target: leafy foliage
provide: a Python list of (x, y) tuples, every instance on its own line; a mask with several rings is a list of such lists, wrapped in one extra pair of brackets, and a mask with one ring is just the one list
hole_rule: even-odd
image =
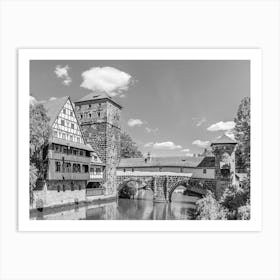
[(237, 140), (238, 144), (236, 154), (236, 162), (237, 168), (241, 169), (245, 169), (249, 170), (250, 168), (250, 97), (247, 97), (243, 98), (239, 106), (237, 114), (235, 120), (235, 126), (234, 131), (235, 139)]
[(43, 178), (46, 172), (47, 168), (47, 162), (45, 162), (45, 159), (48, 147), (48, 141), (51, 134), (51, 128), (49, 124), (49, 119), (46, 113), (46, 111), (42, 104), (36, 104), (30, 105), (30, 166), (29, 182), (30, 192), (30, 201), (32, 204), (33, 196), (33, 191), (36, 185), (36, 179)]
[(143, 157), (143, 154), (139, 151), (137, 146), (135, 142), (132, 139), (126, 132), (122, 132), (121, 135), (121, 158), (136, 158)]
[(196, 202), (196, 206), (195, 219), (198, 220), (223, 220), (227, 218), (227, 209), (222, 206), (214, 197), (212, 193), (213, 192), (208, 191), (205, 197), (204, 197)]
[(137, 187), (136, 186), (133, 182), (130, 182), (128, 183), (120, 190), (119, 195), (120, 198), (129, 198), (134, 197), (137, 191)]
[(250, 205), (248, 202), (247, 204), (238, 208), (237, 213), (237, 219), (240, 220), (250, 220)]

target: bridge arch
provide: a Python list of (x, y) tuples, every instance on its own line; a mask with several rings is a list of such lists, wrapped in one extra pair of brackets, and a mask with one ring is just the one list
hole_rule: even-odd
[(140, 178), (128, 178), (118, 184), (117, 188), (117, 192), (118, 192), (122, 189), (127, 186), (128, 183), (133, 182), (137, 183), (138, 184), (142, 186), (138, 188), (138, 190), (143, 189), (152, 189), (150, 190), (154, 191), (153, 185), (152, 180), (153, 182), (153, 178), (146, 179)]
[[(189, 178), (187, 179), (180, 180), (171, 185), (168, 189), (167, 194), (167, 198), (170, 203), (172, 200), (172, 195), (176, 188), (180, 186), (184, 186), (186, 189), (187, 190), (191, 191), (199, 195), (199, 196), (203, 196), (205, 193), (205, 191), (203, 189), (203, 183), (201, 182), (196, 182), (196, 183), (192, 181)], [(194, 184), (198, 185), (195, 189), (193, 186)]]

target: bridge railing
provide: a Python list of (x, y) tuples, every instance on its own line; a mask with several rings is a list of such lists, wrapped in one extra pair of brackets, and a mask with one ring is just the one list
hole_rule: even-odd
[(86, 196), (96, 196), (103, 195), (104, 193), (104, 188), (88, 188), (90, 189), (86, 189)]

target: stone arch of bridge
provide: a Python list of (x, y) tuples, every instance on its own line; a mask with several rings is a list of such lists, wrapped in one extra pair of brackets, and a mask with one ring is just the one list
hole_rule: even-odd
[[(196, 189), (193, 189), (192, 186), (192, 181), (189, 179), (183, 179), (185, 180), (180, 180), (176, 182), (169, 187), (167, 191), (167, 197), (169, 202), (171, 202), (172, 195), (176, 188), (180, 187), (178, 186), (182, 186), (184, 187), (188, 190), (190, 190), (200, 196), (202, 196), (204, 193), (204, 191), (198, 191), (197, 187)], [(201, 188), (201, 189), (203, 188), (203, 184), (200, 182), (198, 182), (198, 184)]]
[(126, 180), (125, 180), (119, 184), (117, 188), (117, 192), (120, 192), (123, 188), (127, 186), (128, 183), (133, 182), (134, 182), (140, 185), (142, 187), (136, 188), (139, 190), (144, 189), (146, 190), (151, 189), (154, 193), (154, 188), (152, 183), (152, 179), (147, 180), (143, 179), (135, 178), (131, 178)]

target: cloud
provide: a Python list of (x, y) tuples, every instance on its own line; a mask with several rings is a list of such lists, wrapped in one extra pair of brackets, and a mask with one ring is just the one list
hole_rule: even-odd
[(191, 150), (189, 149), (183, 149), (182, 152), (189, 152)]
[(168, 142), (159, 142), (161, 143), (155, 142), (157, 143), (150, 142), (144, 145), (144, 147), (151, 147), (155, 149), (171, 150), (180, 149), (183, 147), (179, 145), (175, 145), (173, 142), (169, 141), (166, 141)]
[(200, 118), (198, 117), (193, 117), (192, 120), (196, 121), (196, 126), (200, 127), (198, 126), (200, 126), (207, 121), (205, 117)]
[(29, 98), (29, 104), (31, 105), (35, 105), (37, 102), (38, 104), (38, 102), (35, 97), (34, 97), (30, 95)]
[(207, 148), (205, 147), (209, 146), (210, 142), (208, 141), (206, 141), (196, 140), (192, 142), (192, 144), (197, 146), (201, 148)]
[(213, 124), (206, 129), (209, 131), (220, 131), (222, 130), (227, 131), (233, 129), (235, 127), (235, 123), (233, 121), (229, 121), (225, 122), (221, 121), (219, 122), (218, 122), (214, 124)]
[(193, 157), (195, 155), (192, 153), (186, 153), (185, 156), (189, 157)]
[(71, 77), (69, 75), (69, 73), (68, 73), (71, 68), (67, 65), (66, 65), (63, 67), (59, 66), (61, 65), (56, 65), (56, 67), (54, 71), (55, 75), (56, 73), (57, 78), (62, 79), (62, 84), (69, 86), (72, 81)]
[(125, 97), (124, 92), (128, 90), (129, 87), (133, 82), (132, 76), (129, 74), (112, 67), (93, 67), (86, 71), (81, 74), (83, 81), (80, 86), (87, 89), (94, 91), (103, 91), (107, 93), (111, 96), (118, 96)]
[(58, 98), (54, 97), (50, 97), (49, 100), (50, 101), (56, 100)]
[(154, 133), (158, 132), (159, 128), (154, 128), (154, 129), (149, 127), (145, 127), (145, 130), (149, 133)]
[(139, 126), (139, 127), (143, 125), (144, 123), (142, 120), (138, 119), (129, 119), (127, 123), (128, 125), (128, 126), (132, 127)]
[(226, 132), (225, 135), (229, 137), (234, 140), (235, 140), (235, 136), (232, 130), (230, 130)]

